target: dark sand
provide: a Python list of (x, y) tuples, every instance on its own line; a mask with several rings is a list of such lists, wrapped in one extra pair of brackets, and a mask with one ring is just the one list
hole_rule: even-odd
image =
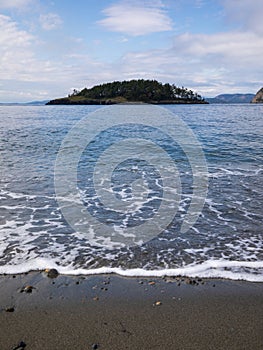
[[(263, 349), (263, 284), (223, 280), (204, 280), (194, 284), (189, 284), (189, 280), (180, 281), (175, 280), (136, 278), (124, 278), (112, 275), (77, 277), (59, 276), (52, 280), (39, 271), (31, 273), (13, 276), (0, 276), (0, 350), (13, 350), (22, 340), (26, 345), (25, 350), (81, 350), (97, 348), (102, 350), (177, 349), (224, 349), (228, 350), (241, 349), (252, 350)], [(19, 292), (26, 285), (34, 286), (32, 293)], [(160, 301), (161, 305), (154, 305)], [(150, 280), (156, 283), (149, 284)], [(11, 308), (10, 312), (5, 310)]]

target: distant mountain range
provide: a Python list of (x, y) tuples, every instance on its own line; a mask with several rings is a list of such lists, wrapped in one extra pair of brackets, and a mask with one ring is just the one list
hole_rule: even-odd
[(35, 106), (44, 105), (50, 100), (46, 100), (42, 101), (35, 101), (23, 103), (0, 103), (0, 106)]
[(220, 94), (213, 98), (206, 98), (206, 101), (212, 104), (213, 103), (227, 104), (244, 103), (250, 103), (255, 96), (255, 94), (251, 94), (249, 93), (245, 94), (241, 94), (237, 93), (239, 94)]

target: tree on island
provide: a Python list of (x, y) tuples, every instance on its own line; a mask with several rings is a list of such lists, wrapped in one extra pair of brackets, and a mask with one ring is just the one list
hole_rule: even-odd
[(68, 97), (54, 100), (49, 102), (48, 104), (109, 104), (131, 102), (139, 102), (159, 104), (164, 103), (207, 103), (199, 94), (193, 92), (193, 91), (183, 87), (179, 88), (173, 84), (172, 85), (167, 83), (163, 84), (155, 80), (151, 80), (137, 79), (139, 80), (121, 81), (114, 81), (114, 82), (97, 85), (91, 88), (85, 88), (78, 92), (75, 88), (72, 94), (68, 95)]

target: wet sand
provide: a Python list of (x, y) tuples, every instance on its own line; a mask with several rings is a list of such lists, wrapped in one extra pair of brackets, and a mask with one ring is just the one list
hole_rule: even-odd
[(119, 350), (130, 349), (134, 350), (145, 349), (209, 349), (213, 350), (222, 349), (230, 350), (239, 349), (254, 350), (263, 349), (263, 283), (221, 280), (205, 280), (173, 279), (125, 278), (113, 275), (88, 276), (84, 277), (59, 276), (55, 278), (48, 278), (44, 272), (33, 272), (28, 274), (0, 276), (0, 350), (22, 349), (31, 350), (79, 350), (92, 349)]

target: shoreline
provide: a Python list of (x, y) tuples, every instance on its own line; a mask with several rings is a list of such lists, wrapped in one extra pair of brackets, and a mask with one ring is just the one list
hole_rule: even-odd
[(59, 275), (55, 278), (50, 278), (42, 271), (0, 276), (0, 350), (13, 350), (19, 345), (26, 345), (25, 350), (35, 349), (108, 349), (218, 349), (262, 349), (263, 341), (263, 283), (217, 279), (196, 279), (184, 277), (166, 277), (162, 278), (150, 277), (125, 277), (113, 274), (80, 276)]
[[(0, 266), (0, 276), (25, 274), (35, 272), (42, 272), (46, 269), (57, 269), (60, 275), (69, 276), (87, 276), (102, 275), (115, 275), (123, 277), (153, 278), (176, 277), (202, 278), (205, 279), (217, 279), (239, 281), (245, 281), (250, 282), (263, 283), (263, 278), (262, 274), (256, 273), (257, 269), (263, 269), (263, 263), (260, 261), (241, 261), (214, 259), (204, 261), (200, 263), (186, 265), (182, 267), (171, 268), (145, 269), (141, 267), (137, 267), (125, 269), (121, 267), (114, 267), (106, 266), (87, 269), (87, 268), (74, 268), (67, 266), (59, 266), (55, 263), (50, 263), (50, 261), (46, 259), (35, 259), (33, 268), (32, 262), (19, 265), (4, 265)], [(235, 271), (235, 267), (242, 270)], [(255, 270), (253, 274), (253, 269)]]

